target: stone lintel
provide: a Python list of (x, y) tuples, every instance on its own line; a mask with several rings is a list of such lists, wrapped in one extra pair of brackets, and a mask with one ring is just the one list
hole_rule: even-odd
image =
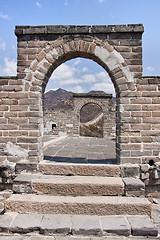
[(79, 98), (83, 97), (84, 98), (88, 98), (92, 97), (93, 98), (112, 98), (112, 94), (100, 93), (73, 93), (73, 97), (75, 98)]
[(38, 34), (42, 35), (47, 34), (89, 34), (94, 33), (98, 34), (109, 33), (125, 33), (131, 32), (135, 33), (138, 32), (142, 33), (144, 32), (144, 28), (142, 24), (129, 24), (127, 25), (97, 25), (91, 26), (83, 25), (85, 26), (67, 25), (54, 25), (34, 26), (16, 26), (15, 29), (15, 34), (16, 36), (21, 35), (33, 35)]

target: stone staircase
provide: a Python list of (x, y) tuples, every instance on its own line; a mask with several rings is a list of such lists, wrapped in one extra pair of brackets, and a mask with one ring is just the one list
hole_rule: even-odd
[[(42, 218), (61, 219), (58, 224), (63, 225), (62, 219), (70, 218), (68, 226), (67, 231), (61, 231), (67, 234), (97, 234), (102, 236), (107, 233), (117, 234), (127, 236), (132, 235), (149, 235), (156, 236), (158, 233), (151, 220), (151, 204), (144, 196), (144, 184), (137, 178), (122, 178), (120, 166), (116, 165), (80, 164), (48, 163), (41, 163), (38, 167), (38, 172), (34, 173), (21, 172), (15, 179), (13, 185), (14, 194), (9, 197), (5, 202), (5, 210), (7, 215), (10, 212), (16, 212), (19, 218), (27, 217), (39, 214), (39, 216), (45, 215)], [(8, 231), (16, 232), (14, 225), (17, 218), (14, 219), (12, 226), (8, 227)], [(55, 224), (49, 232), (55, 233)], [(135, 228), (135, 221), (137, 225), (136, 233), (132, 230)], [(48, 232), (38, 230), (42, 233), (47, 234)], [(122, 226), (124, 226), (125, 231), (121, 231)], [(60, 229), (66, 229), (62, 225)], [(40, 225), (38, 229), (42, 229)], [(73, 231), (76, 227), (77, 231)], [(94, 220), (97, 223), (94, 225)], [(23, 230), (25, 227), (21, 227)]]

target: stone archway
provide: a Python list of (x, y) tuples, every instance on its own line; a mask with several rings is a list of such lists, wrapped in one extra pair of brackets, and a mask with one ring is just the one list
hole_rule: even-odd
[(27, 142), (28, 152), (27, 160), (34, 162), (40, 161), (43, 157), (42, 149), (43, 105), (43, 93), (46, 85), (53, 71), (62, 63), (73, 58), (80, 57), (92, 59), (102, 66), (109, 74), (116, 90), (117, 105), (116, 110), (117, 114), (117, 138), (116, 142), (117, 158), (119, 163), (126, 162), (137, 162), (136, 158), (132, 158), (130, 154), (123, 156), (122, 152), (126, 147), (123, 143), (122, 139), (130, 133), (130, 126), (126, 124), (127, 110), (132, 111), (129, 104), (129, 100), (128, 96), (135, 91), (135, 87), (136, 79), (142, 75), (141, 52), (141, 37), (143, 30), (143, 25), (121, 25), (119, 26), (40, 26), (36, 27), (26, 26), (17, 26), (15, 32), (18, 38), (18, 56), (17, 77), (23, 84), (22, 88), (22, 93), (25, 100), (26, 109), (25, 113), (20, 113), (20, 116), (28, 119), (27, 125), (21, 126), (20, 131), (26, 130), (29, 134), (23, 139), (21, 139), (21, 146)]
[(73, 94), (74, 110), (76, 118), (74, 124), (75, 132), (76, 130), (79, 135), (80, 133), (80, 124), (79, 126), (80, 120), (80, 113), (82, 108), (86, 105), (90, 103), (94, 104), (100, 107), (102, 111), (103, 115), (103, 131), (102, 136), (107, 137), (109, 136), (109, 131), (111, 132), (110, 128), (115, 125), (112, 121), (111, 111), (112, 105), (112, 94), (99, 93), (90, 93), (84, 94), (86, 93), (82, 93), (78, 94)]

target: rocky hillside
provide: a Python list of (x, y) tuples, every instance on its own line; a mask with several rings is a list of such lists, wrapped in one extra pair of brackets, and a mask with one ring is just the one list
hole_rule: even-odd
[(56, 90), (51, 90), (44, 94), (44, 109), (57, 109), (64, 108), (62, 109), (72, 108), (73, 106), (73, 96), (72, 92), (69, 92), (60, 88)]

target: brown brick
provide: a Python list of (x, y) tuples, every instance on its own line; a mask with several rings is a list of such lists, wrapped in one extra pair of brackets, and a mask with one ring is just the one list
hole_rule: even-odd
[(39, 126), (35, 124), (34, 125), (28, 124), (22, 124), (24, 125), (20, 125), (19, 128), (21, 130), (38, 130), (39, 128)]
[(35, 150), (39, 149), (39, 144), (38, 143), (34, 143), (29, 145), (29, 150)]
[(115, 46), (115, 49), (119, 52), (131, 52), (131, 47), (125, 46)]
[(127, 104), (129, 105), (125, 104), (127, 105), (124, 104), (123, 106), (125, 111), (141, 111), (141, 105), (135, 104)]
[(18, 66), (30, 66), (30, 65), (32, 61), (30, 60), (18, 60), (17, 63)]
[(3, 86), (3, 90), (6, 91), (10, 92), (9, 91), (15, 92), (19, 92), (23, 90), (22, 86), (17, 86), (10, 85), (6, 86)]
[(22, 105), (24, 106), (20, 105), (11, 105), (10, 107), (10, 111), (27, 111), (28, 110), (28, 106)]
[(132, 52), (137, 52), (135, 53), (139, 52), (142, 52), (142, 47), (140, 46), (136, 46), (138, 47), (132, 47)]
[(0, 118), (0, 124), (7, 124), (8, 120), (5, 118)]
[(146, 92), (142, 92), (142, 96), (145, 97), (160, 97), (160, 90), (159, 92), (157, 91), (158, 92), (154, 91), (156, 92), (152, 91), (148, 91)]
[(9, 137), (0, 137), (0, 143), (4, 143), (11, 142), (16, 143), (16, 138), (12, 137), (13, 138)]
[(19, 54), (22, 55), (22, 54), (25, 55), (26, 54), (27, 55), (32, 54), (30, 55), (37, 54), (38, 53), (38, 49), (36, 48), (18, 48), (17, 50), (18, 56)]
[(9, 110), (9, 106), (6, 106), (0, 105), (0, 111), (8, 111)]
[(15, 92), (11, 93), (13, 92), (9, 92), (9, 98), (12, 99), (12, 98), (15, 99), (27, 99), (28, 97), (28, 93), (13, 93)]
[(142, 137), (138, 136), (140, 137), (131, 137), (130, 140), (131, 138), (131, 143), (142, 143), (140, 142), (151, 143), (152, 142), (152, 138), (148, 136), (149, 137)]
[(160, 130), (157, 130), (153, 131), (155, 130), (152, 130), (148, 131), (141, 131), (142, 136), (160, 136)]
[[(41, 116), (41, 113), (39, 111), (35, 112), (25, 112), (25, 109), (24, 112), (19, 112), (19, 117), (36, 117), (37, 118)], [(23, 106), (22, 107), (23, 109)]]
[(12, 119), (8, 119), (8, 123), (11, 124), (18, 124), (16, 125), (24, 124), (28, 124), (28, 119), (26, 118), (10, 118)]
[(92, 43), (91, 43), (89, 47), (88, 52), (92, 54), (95, 52), (96, 44)]
[(152, 104), (148, 105), (144, 105), (142, 106), (142, 110), (149, 111), (160, 111), (160, 105), (155, 105)]
[(157, 86), (155, 85), (156, 86), (150, 85), (145, 86), (147, 85), (145, 85), (141, 85), (143, 86), (137, 86), (137, 91), (156, 91), (157, 90)]
[(18, 113), (16, 112), (5, 112), (5, 117), (8, 118), (13, 117), (17, 117), (18, 115)]
[(141, 150), (141, 144), (136, 143), (138, 144), (132, 143), (133, 144), (129, 143), (131, 144), (122, 144), (122, 150)]
[(160, 128), (160, 124), (153, 124), (152, 126), (152, 130), (159, 130)]
[(28, 46), (28, 42), (22, 41), (20, 42), (18, 42), (17, 45), (18, 48), (26, 48)]
[(66, 53), (70, 52), (70, 45), (68, 43), (64, 43), (66, 44), (63, 44), (63, 48), (65, 54)]
[(152, 98), (152, 103), (155, 104), (160, 104), (160, 98)]
[(12, 136), (10, 137), (15, 136), (15, 137), (18, 136), (28, 136), (28, 131), (9, 131), (9, 136)]
[(154, 118), (148, 117), (150, 118), (143, 118), (143, 123), (147, 123), (158, 124), (160, 122), (158, 118)]
[(74, 51), (76, 50), (75, 43), (74, 41), (70, 41), (69, 44), (70, 44), (70, 48), (73, 52)]
[(153, 154), (152, 153), (152, 151), (147, 150), (149, 151), (146, 150), (142, 152), (140, 151), (131, 151), (131, 156), (133, 157), (146, 156)]
[(151, 104), (152, 100), (151, 98), (143, 98), (145, 97), (141, 98), (130, 99), (130, 103), (133, 104)]
[(16, 80), (11, 79), (10, 81), (9, 79), (9, 85), (23, 85), (23, 81), (19, 79), (14, 79)]
[(37, 60), (40, 61), (45, 58), (46, 54), (46, 53), (42, 50), (37, 57)]
[(32, 137), (18, 137), (17, 139), (17, 143), (37, 143), (37, 138), (32, 138), (34, 137), (30, 138)]
[(34, 137), (39, 137), (40, 136), (40, 132), (38, 131), (30, 131), (29, 134), (29, 136)]
[(33, 54), (32, 56), (31, 54), (27, 56), (28, 60), (35, 60), (36, 59), (36, 55)]
[(152, 117), (160, 117), (160, 110), (159, 112), (153, 111), (152, 113)]
[(131, 113), (131, 117), (151, 117), (151, 112), (147, 111), (148, 112), (142, 111), (132, 111)]
[(131, 124), (131, 130), (139, 130), (137, 131), (142, 130), (151, 130), (151, 125), (150, 124), (146, 124), (142, 123), (144, 124)]

